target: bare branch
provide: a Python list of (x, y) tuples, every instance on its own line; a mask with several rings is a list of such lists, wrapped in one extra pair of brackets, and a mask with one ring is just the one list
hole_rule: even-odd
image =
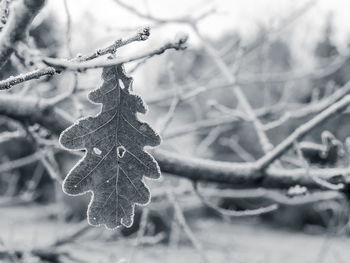
[(189, 133), (196, 132), (206, 128), (215, 127), (217, 127), (221, 125), (232, 123), (236, 121), (240, 120), (240, 118), (235, 116), (225, 116), (221, 117), (202, 120), (190, 124), (184, 125), (178, 128), (175, 128), (170, 132), (164, 134), (164, 138), (167, 139), (171, 139), (188, 134)]
[(190, 240), (195, 249), (196, 249), (201, 257), (203, 263), (208, 263), (209, 261), (207, 258), (206, 254), (204, 252), (202, 245), (194, 234), (193, 232), (188, 225), (185, 218), (180, 206), (174, 194), (171, 189), (168, 189), (167, 194), (167, 196), (169, 200), (172, 204), (173, 205), (176, 219), (179, 225)]
[[(323, 188), (305, 173), (305, 169), (301, 168), (295, 169), (267, 168), (274, 161), (285, 153), (291, 146), (294, 140), (298, 140), (304, 136), (314, 128), (334, 115), (345, 109), (350, 103), (350, 96), (348, 95), (301, 126), (289, 137), (260, 159), (255, 162), (241, 163), (233, 163), (194, 158), (172, 153), (159, 149), (152, 151), (161, 168), (162, 172), (165, 172), (196, 181), (205, 181), (231, 184), (236, 186), (245, 187), (258, 186), (268, 188), (283, 188), (293, 186), (297, 184), (303, 185), (310, 188), (318, 189)], [(58, 134), (67, 127), (74, 121), (69, 116), (65, 116), (58, 111), (56, 107), (48, 108), (45, 103), (39, 102), (37, 98), (31, 98), (30, 96), (22, 97), (4, 94), (0, 99), (0, 114), (8, 116), (20, 121), (28, 121), (41, 124), (48, 129)], [(332, 183), (349, 183), (350, 168), (329, 168), (327, 169), (310, 169), (310, 174), (327, 181), (332, 180), (339, 180)]]
[(231, 84), (232, 90), (236, 97), (239, 103), (247, 114), (251, 120), (256, 131), (261, 145), (264, 152), (267, 152), (273, 148), (273, 146), (270, 142), (266, 134), (260, 121), (257, 117), (254, 111), (245, 95), (241, 89), (240, 86), (236, 85), (236, 80), (234, 75), (230, 71), (224, 60), (223, 60), (213, 46), (207, 41), (204, 38), (197, 28), (196, 24), (190, 23), (193, 29), (201, 41), (204, 47), (207, 52), (212, 58), (214, 62), (220, 70), (227, 82)]
[(52, 107), (45, 99), (41, 99), (36, 97), (26, 96), (25, 97), (21, 96), (5, 94), (1, 94), (0, 101), (0, 114), (10, 117), (12, 116), (15, 119), (24, 122), (35, 123), (39, 123), (50, 130), (56, 133), (60, 133), (62, 130), (64, 122), (67, 128), (75, 120), (69, 115), (65, 114), (65, 112), (56, 107)]
[(0, 40), (0, 68), (2, 67), (12, 54), (16, 48), (18, 43), (26, 38), (27, 33), (30, 26), (33, 20), (38, 13), (45, 4), (45, 0), (20, 0), (15, 2), (8, 22), (5, 27)]
[[(334, 59), (331, 63), (324, 67), (311, 69), (305, 72), (305, 70), (299, 71), (293, 71), (274, 73), (253, 74), (243, 73), (242, 74), (238, 73), (236, 77), (236, 82), (240, 85), (248, 85), (256, 83), (277, 83), (301, 80), (304, 79), (317, 79), (325, 77), (330, 75), (343, 66), (349, 56), (345, 54)], [(205, 83), (187, 84), (182, 84), (182, 88), (186, 91), (185, 95), (182, 95), (183, 99), (191, 98), (200, 94), (207, 91), (215, 89), (228, 88), (233, 86), (228, 81), (212, 84)], [(148, 104), (154, 104), (168, 100), (170, 100), (173, 96), (173, 92), (168, 90), (167, 90), (159, 94), (158, 97), (153, 97), (148, 100)]]
[(240, 211), (223, 209), (215, 205), (210, 202), (200, 193), (197, 182), (194, 182), (193, 186), (196, 194), (202, 203), (219, 214), (223, 216), (234, 217), (238, 217), (255, 216), (267, 213), (269, 213), (278, 209), (278, 205), (276, 204), (268, 205), (268, 206), (255, 209), (245, 210)]
[[(273, 188), (288, 188), (297, 184), (305, 186), (311, 189), (322, 189), (322, 187), (317, 183), (306, 173), (304, 168), (291, 169), (271, 168), (264, 170), (257, 169), (255, 162), (251, 163), (240, 163), (216, 161), (198, 158), (193, 158), (176, 154), (163, 150), (158, 149), (151, 152), (159, 164), (162, 172), (189, 179), (195, 181), (203, 181), (227, 184), (242, 188), (256, 187)], [(319, 169), (315, 168), (310, 170), (310, 174), (326, 180), (336, 180), (347, 183), (349, 180), (350, 168), (335, 168)]]
[(272, 73), (274, 72), (262, 73), (255, 73), (251, 74), (247, 73), (242, 74), (238, 74), (237, 79), (237, 83), (241, 85), (247, 85), (263, 83), (281, 83), (291, 81), (296, 81), (306, 79), (319, 79), (328, 76), (332, 74), (341, 68), (347, 61), (350, 55), (348, 51), (346, 54), (340, 55), (335, 58), (326, 66), (322, 67), (318, 67), (308, 70), (295, 70), (284, 72)]
[(294, 141), (294, 145), (297, 151), (297, 154), (300, 161), (302, 162), (305, 169), (307, 175), (309, 175), (312, 179), (313, 180), (321, 186), (326, 189), (333, 190), (340, 190), (344, 188), (344, 184), (342, 183), (337, 184), (333, 184), (323, 179), (313, 175), (309, 173), (310, 167), (310, 166), (306, 159), (304, 158), (299, 145), (297, 142), (298, 141)]
[(221, 145), (229, 147), (232, 151), (236, 153), (236, 155), (240, 157), (243, 161), (250, 162), (256, 161), (255, 160), (255, 158), (241, 146), (238, 142), (236, 138), (232, 137), (230, 138), (222, 138), (218, 141)]
[(35, 152), (35, 153), (21, 158), (16, 160), (7, 162), (2, 164), (0, 164), (0, 173), (1, 173), (15, 169), (28, 165), (35, 162), (39, 160), (43, 157), (44, 153), (40, 152)]
[[(84, 56), (79, 56), (71, 61), (88, 61), (107, 54), (111, 54), (115, 53), (117, 49), (133, 42), (138, 41), (143, 41), (147, 39), (150, 33), (149, 27), (146, 27), (134, 35), (125, 39), (126, 40), (120, 39), (113, 44), (101, 49), (99, 49), (92, 53)], [(61, 73), (62, 68), (58, 69), (53, 67), (44, 67), (46, 68), (37, 69), (33, 71), (13, 77), (13, 76), (5, 80), (0, 81), (0, 90), (9, 89), (13, 86), (24, 82), (30, 80), (34, 79), (38, 79), (44, 76), (51, 76), (57, 73)]]
[(300, 126), (290, 135), (285, 139), (271, 151), (257, 161), (257, 165), (260, 169), (264, 169), (269, 166), (272, 162), (276, 160), (283, 154), (292, 146), (294, 142), (302, 138), (303, 137), (314, 128), (332, 116), (347, 108), (350, 103), (350, 95), (348, 95), (342, 99), (323, 111), (312, 119), (306, 123)]
[[(304, 104), (290, 105), (290, 110), (286, 112), (278, 119), (262, 125), (265, 131), (278, 127), (290, 119), (301, 118), (313, 114), (317, 114), (342, 98), (350, 92), (350, 83), (348, 83), (336, 91), (331, 95), (321, 100), (302, 107)], [(237, 110), (228, 108), (213, 101), (210, 105), (227, 115), (203, 120), (180, 126), (182, 127), (175, 128), (170, 132), (165, 133), (164, 138), (171, 139), (191, 133), (201, 131), (209, 128), (227, 124), (231, 124), (238, 121), (250, 121), (247, 117), (242, 114), (242, 112)], [(271, 107), (266, 107), (254, 110), (257, 117), (262, 117), (271, 113), (278, 113), (288, 106), (284, 104), (277, 104)], [(168, 96), (161, 96), (159, 99), (167, 100)], [(158, 99), (149, 101), (153, 104), (158, 102)], [(182, 99), (185, 96), (181, 96)]]
[(206, 196), (214, 198), (220, 198), (243, 199), (265, 199), (270, 201), (281, 205), (294, 206), (303, 205), (318, 202), (335, 199), (340, 199), (344, 198), (343, 194), (336, 191), (317, 191), (298, 196), (289, 197), (277, 190), (270, 190), (259, 188), (257, 189), (245, 189), (241, 190), (237, 189), (234, 190), (230, 189), (220, 189), (218, 192), (218, 189), (201, 189), (201, 193)]
[(350, 92), (350, 82), (348, 82), (341, 88), (335, 91), (334, 93), (327, 97), (317, 102), (311, 103), (306, 106), (299, 109), (295, 109), (291, 111), (286, 112), (278, 119), (266, 124), (264, 124), (264, 130), (269, 130), (279, 126), (283, 124), (287, 121), (291, 119), (304, 117), (308, 115), (313, 113), (317, 113), (325, 109), (333, 104), (337, 101), (342, 98)]
[(171, 19), (167, 18), (167, 19), (158, 18), (147, 14), (142, 13), (132, 6), (127, 4), (122, 1), (118, 0), (114, 0), (117, 4), (130, 12), (143, 19), (149, 20), (154, 22), (158, 24), (162, 24), (171, 22), (176, 23), (185, 23), (189, 22), (187, 20), (188, 17), (179, 18)]
[(47, 64), (54, 67), (66, 69), (71, 70), (83, 70), (97, 68), (113, 66), (128, 63), (134, 61), (141, 60), (139, 59), (149, 58), (153, 56), (163, 54), (166, 50), (173, 49), (178, 50), (182, 50), (186, 48), (185, 44), (187, 40), (187, 35), (178, 39), (175, 43), (170, 42), (161, 47), (157, 49), (143, 54), (122, 59), (117, 58), (115, 59), (110, 59), (106, 61), (77, 62), (60, 59), (50, 58), (44, 58), (43, 61)]
[(25, 132), (17, 130), (18, 131), (7, 132), (9, 131), (7, 131), (0, 133), (0, 144), (17, 138), (21, 138), (25, 137)]
[(169, 77), (170, 77), (173, 88), (175, 90), (173, 99), (167, 113), (164, 118), (164, 120), (160, 129), (159, 130), (159, 134), (162, 135), (163, 135), (164, 132), (168, 127), (172, 121), (174, 117), (177, 106), (180, 104), (181, 100), (179, 94), (180, 94), (179, 85), (178, 87), (175, 83), (175, 79), (173, 70), (173, 66), (172, 64), (169, 68)]
[(35, 79), (39, 79), (40, 77), (47, 76), (51, 76), (57, 73), (56, 69), (52, 67), (45, 67), (47, 68), (43, 68), (32, 71), (27, 73), (9, 77), (8, 79), (0, 81), (0, 90), (3, 90), (12, 88), (12, 86), (22, 83), (29, 80)]
[(134, 35), (125, 39), (125, 40), (121, 39), (117, 40), (113, 44), (101, 49), (98, 49), (93, 53), (89, 55), (78, 57), (78, 61), (88, 61), (107, 54), (114, 54), (119, 48), (134, 42), (147, 40), (150, 35), (150, 28), (148, 27), (144, 27), (138, 32)]
[(57, 247), (62, 246), (68, 243), (70, 243), (74, 241), (83, 235), (88, 232), (92, 229), (90, 225), (85, 222), (87, 221), (84, 221), (80, 223), (76, 230), (75, 230), (71, 233), (57, 240), (52, 244), (48, 247)]
[(71, 16), (68, 5), (67, 0), (64, 0), (64, 7), (67, 19), (66, 37), (66, 44), (68, 51), (69, 56), (72, 57), (73, 55), (71, 45), (71, 35), (72, 27)]
[(57, 181), (60, 184), (62, 184), (63, 181), (61, 176), (58, 174), (56, 170), (51, 163), (50, 163), (45, 155), (42, 155), (40, 159), (41, 162), (52, 179)]

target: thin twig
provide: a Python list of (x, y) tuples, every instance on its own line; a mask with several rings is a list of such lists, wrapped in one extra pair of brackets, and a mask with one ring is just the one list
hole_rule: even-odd
[(92, 229), (92, 227), (84, 221), (79, 224), (79, 225), (73, 232), (57, 240), (52, 244), (48, 247), (58, 247), (74, 241)]
[(42, 156), (40, 159), (41, 162), (52, 179), (56, 181), (60, 184), (62, 184), (63, 181), (61, 176), (59, 175), (57, 171), (49, 161), (48, 161), (46, 156)]
[(11, 88), (16, 85), (32, 79), (38, 79), (44, 76), (52, 76), (57, 73), (58, 73), (55, 68), (51, 67), (47, 67), (45, 68), (37, 69), (33, 71), (15, 76), (12, 76), (7, 79), (3, 80), (0, 81), (0, 90), (10, 89)]
[(17, 130), (18, 131), (13, 131), (9, 132), (7, 131), (0, 133), (0, 144), (10, 141), (14, 139), (21, 138), (25, 137), (25, 132)]
[(117, 51), (116, 50), (122, 47), (134, 42), (143, 41), (147, 40), (150, 35), (150, 28), (148, 27), (143, 27), (143, 28), (133, 35), (132, 36), (125, 39), (120, 39), (116, 41), (111, 45), (108, 46), (104, 48), (98, 49), (93, 53), (89, 55), (78, 57), (79, 62), (80, 61), (88, 61), (107, 54), (113, 54)]
[(278, 190), (270, 190), (260, 188), (256, 189), (246, 189), (242, 190), (238, 189), (233, 190), (231, 189), (201, 189), (201, 195), (214, 198), (220, 198), (243, 199), (265, 199), (280, 205), (297, 206), (329, 200), (336, 199), (341, 199), (345, 197), (337, 191), (319, 191), (308, 193), (304, 195), (289, 197), (282, 193)]
[(0, 165), (0, 173), (6, 172), (11, 170), (19, 168), (30, 164), (40, 160), (44, 154), (43, 152), (36, 152), (32, 154), (18, 159), (1, 164)]
[(196, 237), (188, 225), (181, 209), (178, 202), (171, 189), (167, 189), (167, 196), (169, 200), (172, 204), (174, 208), (176, 219), (179, 225), (185, 233), (190, 240), (192, 244), (198, 252), (203, 262), (208, 263), (209, 261), (206, 256), (204, 251), (202, 245)]
[(238, 156), (244, 161), (249, 162), (254, 162), (255, 160), (254, 156), (252, 155), (248, 152), (238, 143), (237, 139), (233, 138), (223, 138), (219, 141), (221, 145), (226, 146), (227, 146), (233, 150), (236, 154)]
[(278, 209), (278, 205), (276, 204), (269, 205), (265, 207), (261, 207), (256, 209), (242, 210), (244, 211), (229, 210), (221, 208), (215, 205), (210, 202), (200, 193), (197, 182), (194, 182), (193, 185), (194, 191), (202, 203), (219, 214), (223, 216), (234, 217), (238, 217), (255, 216), (267, 213), (269, 213)]
[(149, 213), (149, 209), (148, 207), (144, 207), (141, 212), (141, 216), (140, 220), (139, 229), (137, 232), (137, 236), (135, 242), (135, 244), (132, 250), (130, 257), (129, 262), (134, 262), (134, 259), (138, 250), (140, 249), (140, 246), (142, 246), (142, 240), (145, 235), (147, 228), (148, 219)]
[(197, 25), (192, 23), (191, 25), (196, 34), (199, 38), (205, 49), (212, 58), (214, 63), (216, 64), (227, 81), (231, 84), (233, 93), (234, 93), (239, 103), (247, 114), (251, 120), (256, 131), (261, 145), (265, 153), (271, 150), (273, 147), (264, 130), (262, 124), (255, 114), (254, 110), (251, 106), (245, 95), (241, 89), (236, 83), (236, 79), (235, 78), (226, 64), (226, 62), (220, 57), (218, 53), (215, 49), (208, 41), (204, 39), (203, 35), (199, 31)]
[(168, 140), (191, 133), (201, 131), (207, 128), (216, 127), (218, 127), (225, 124), (230, 124), (236, 122), (241, 119), (238, 118), (240, 117), (232, 116), (226, 116), (222, 117), (214, 118), (202, 120), (191, 123), (192, 124), (182, 125), (181, 127), (172, 129), (172, 130), (164, 134), (163, 138)]
[(175, 84), (175, 78), (173, 74), (173, 65), (171, 65), (169, 69), (169, 73), (172, 85), (173, 85), (173, 89), (175, 90), (173, 99), (167, 113), (164, 118), (162, 125), (162, 126), (159, 130), (159, 134), (162, 135), (163, 135), (164, 132), (168, 127), (172, 121), (174, 117), (176, 108), (180, 104), (181, 100), (179, 95), (180, 93), (179, 87)]
[(213, 128), (204, 139), (200, 142), (196, 148), (195, 153), (202, 154), (209, 151), (207, 151), (209, 147), (213, 144), (224, 131), (228, 130), (228, 128), (223, 126), (218, 126), (214, 128)]
[(264, 169), (270, 165), (270, 164), (276, 160), (283, 154), (292, 146), (294, 142), (300, 139), (308, 133), (314, 128), (328, 119), (332, 116), (340, 112), (348, 107), (350, 103), (350, 95), (347, 95), (342, 99), (332, 105), (314, 117), (314, 118), (298, 127), (295, 131), (286, 138), (270, 152), (266, 154), (256, 162), (259, 169)]
[[(149, 28), (145, 27), (139, 32), (124, 40), (121, 39), (110, 45), (105, 48), (99, 49), (92, 53), (84, 56), (79, 56), (72, 60), (83, 61), (88, 61), (96, 58), (103, 55), (115, 53), (116, 50), (121, 47), (131, 43), (135, 41), (142, 41), (146, 40), (149, 35)], [(34, 79), (38, 79), (44, 76), (51, 76), (55, 74), (60, 73), (62, 69), (58, 69), (53, 67), (44, 67), (46, 68), (41, 68), (30, 72), (11, 77), (7, 79), (0, 81), (0, 90), (9, 89), (15, 85), (22, 83), (26, 81)]]
[(69, 9), (67, 0), (63, 0), (64, 4), (64, 7), (67, 19), (66, 34), (66, 44), (68, 51), (69, 58), (73, 56), (73, 54), (71, 46), (71, 34), (72, 28), (71, 15)]
[[(218, 104), (212, 100), (211, 105), (221, 111), (226, 113), (229, 116), (223, 116), (195, 122), (186, 125), (182, 125), (181, 127), (172, 129), (172, 131), (165, 134), (164, 139), (170, 139), (186, 135), (193, 132), (197, 132), (208, 128), (226, 124), (231, 124), (238, 121), (249, 121), (240, 111), (228, 108)], [(318, 113), (325, 109), (349, 93), (350, 89), (350, 83), (348, 83), (339, 89), (330, 96), (319, 101), (303, 107), (300, 105), (290, 106), (291, 110), (284, 114), (277, 120), (263, 125), (263, 129), (266, 131), (275, 128), (290, 119), (297, 118), (301, 118), (313, 114)], [(262, 117), (269, 114), (280, 112), (287, 105), (280, 104), (282, 105), (277, 105), (267, 108), (266, 107), (254, 110), (257, 117)], [(153, 99), (150, 103), (157, 103)], [(166, 98), (162, 99), (166, 101)]]
[(300, 109), (296, 109), (292, 111), (285, 112), (280, 118), (276, 120), (266, 124), (264, 124), (264, 130), (269, 130), (277, 127), (283, 124), (287, 121), (291, 119), (297, 118), (301, 118), (314, 113), (317, 113), (325, 109), (333, 104), (337, 101), (342, 98), (350, 92), (350, 82), (348, 82), (341, 88), (335, 91), (334, 93), (327, 97), (317, 102), (312, 103)]
[(299, 160), (301, 160), (303, 164), (307, 175), (308, 175), (318, 184), (326, 189), (333, 190), (340, 190), (344, 188), (344, 184), (343, 183), (335, 184), (330, 183), (323, 179), (313, 175), (309, 173), (310, 169), (310, 166), (306, 159), (303, 156), (299, 145), (296, 140), (294, 143), (294, 144)]
[(94, 61), (80, 62), (68, 61), (63, 59), (49, 58), (43, 58), (43, 62), (51, 66), (52, 66), (69, 70), (82, 70), (98, 68), (105, 67), (114, 66), (131, 62), (146, 58), (149, 58), (163, 53), (167, 50), (172, 49), (178, 50), (182, 50), (186, 48), (185, 44), (187, 40), (187, 35), (174, 42), (170, 42), (155, 50), (141, 54), (141, 55), (132, 56), (128, 58), (121, 59), (119, 58), (109, 59), (105, 61)]

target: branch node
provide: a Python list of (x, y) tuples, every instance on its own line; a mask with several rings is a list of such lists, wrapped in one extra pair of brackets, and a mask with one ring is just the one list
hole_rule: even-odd
[(148, 39), (150, 35), (150, 28), (151, 27), (147, 26), (143, 28), (142, 29), (139, 33), (138, 31), (139, 40), (141, 41), (144, 41)]

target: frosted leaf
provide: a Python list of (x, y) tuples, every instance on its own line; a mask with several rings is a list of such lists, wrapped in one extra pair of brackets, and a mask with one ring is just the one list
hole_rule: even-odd
[(123, 225), (128, 227), (132, 225), (135, 204), (144, 205), (150, 201), (150, 193), (143, 181), (144, 176), (154, 179), (160, 178), (160, 171), (158, 165), (152, 156), (143, 150), (144, 146), (156, 146), (160, 144), (160, 138), (148, 124), (142, 122), (137, 118), (136, 113), (146, 113), (146, 108), (141, 98), (131, 93), (132, 79), (126, 76), (122, 66), (112, 66), (104, 69), (102, 74), (103, 82), (102, 86), (89, 94), (89, 99), (93, 102), (102, 104), (101, 112), (96, 116), (81, 119), (63, 132), (60, 137), (60, 144), (70, 150), (85, 150), (85, 155), (68, 174), (63, 184), (63, 191), (70, 195), (79, 195), (91, 190), (93, 194), (88, 209), (88, 222), (93, 225), (103, 225), (111, 229)]

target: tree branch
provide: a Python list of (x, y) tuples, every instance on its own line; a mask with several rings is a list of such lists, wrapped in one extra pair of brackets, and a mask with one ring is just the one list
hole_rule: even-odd
[(74, 121), (71, 117), (64, 114), (60, 109), (56, 107), (52, 107), (46, 100), (31, 96), (21, 96), (6, 94), (1, 94), (0, 101), (0, 114), (18, 120), (22, 122), (38, 123), (52, 131), (57, 134), (58, 134), (66, 127), (70, 126)]
[(38, 79), (43, 76), (51, 76), (57, 73), (56, 69), (52, 67), (47, 67), (45, 68), (37, 69), (33, 71), (15, 76), (12, 76), (5, 80), (0, 81), (0, 90), (3, 90), (12, 88), (12, 86), (22, 83), (26, 81), (34, 79)]
[[(150, 34), (150, 30), (148, 27), (144, 27), (144, 28), (135, 34), (125, 39), (120, 39), (116, 41), (112, 44), (104, 48), (98, 49), (92, 53), (83, 56), (79, 56), (71, 61), (77, 61), (81, 62), (85, 61), (89, 61), (101, 56), (108, 54), (112, 54), (116, 52), (117, 49), (124, 46), (136, 41), (142, 41), (147, 40)], [(24, 82), (30, 80), (34, 79), (38, 79), (44, 76), (51, 76), (62, 71), (62, 66), (58, 69), (52, 66), (41, 68), (27, 73), (9, 77), (8, 79), (0, 81), (0, 90), (10, 89), (13, 86)]]
[(93, 61), (81, 62), (69, 61), (61, 59), (51, 58), (44, 58), (43, 61), (47, 64), (54, 67), (66, 69), (71, 70), (84, 70), (89, 69), (106, 67), (118, 65), (127, 63), (142, 59), (149, 58), (153, 56), (162, 54), (169, 49), (182, 50), (186, 48), (185, 44), (187, 40), (187, 36), (179, 38), (176, 42), (172, 43), (172, 42), (167, 43), (163, 46), (150, 52), (147, 52), (140, 55), (132, 56), (128, 58), (121, 59), (119, 58), (111, 59), (104, 61)]
[(16, 48), (18, 43), (26, 38), (27, 33), (32, 22), (35, 17), (39, 12), (44, 5), (46, 0), (20, 0), (15, 3), (8, 22), (5, 27), (0, 40), (0, 68), (5, 64)]
[[(334, 183), (350, 183), (350, 178), (344, 178), (350, 174), (350, 168), (310, 169), (308, 175), (304, 168), (296, 169), (268, 168), (272, 162), (276, 160), (289, 149), (295, 140), (299, 140), (314, 128), (322, 123), (332, 116), (345, 109), (350, 103), (350, 95), (348, 95), (332, 105), (298, 128), (294, 132), (271, 151), (255, 162), (239, 163), (223, 162), (204, 159), (194, 158), (168, 152), (160, 149), (152, 150), (154, 156), (158, 162), (163, 173), (169, 173), (195, 181), (204, 181), (231, 184), (235, 187), (256, 187), (258, 186), (268, 188), (287, 188), (297, 184), (316, 189), (323, 189), (323, 187), (313, 180), (312, 177), (318, 177), (326, 181), (331, 181)], [(5, 115), (20, 121), (38, 123), (57, 134), (69, 126), (74, 121), (68, 116), (62, 114), (58, 108), (47, 104), (46, 100), (41, 100), (29, 96), (21, 97), (13, 95), (3, 94), (0, 98), (0, 114)]]
[(267, 154), (257, 161), (258, 168), (263, 169), (267, 168), (271, 163), (277, 159), (283, 154), (292, 146), (295, 141), (297, 141), (303, 137), (314, 128), (332, 116), (338, 113), (348, 107), (350, 103), (350, 95), (347, 95), (341, 100), (333, 104), (333, 105), (326, 109), (306, 123), (300, 126), (290, 135), (285, 139), (271, 151), (267, 153)]
[(117, 40), (113, 44), (101, 49), (97, 49), (94, 53), (85, 56), (79, 57), (78, 58), (79, 61), (88, 61), (107, 54), (111, 54), (115, 53), (117, 49), (124, 46), (134, 42), (147, 40), (150, 35), (150, 28), (148, 27), (144, 27), (138, 32), (134, 35), (125, 39), (125, 40), (121, 39)]

